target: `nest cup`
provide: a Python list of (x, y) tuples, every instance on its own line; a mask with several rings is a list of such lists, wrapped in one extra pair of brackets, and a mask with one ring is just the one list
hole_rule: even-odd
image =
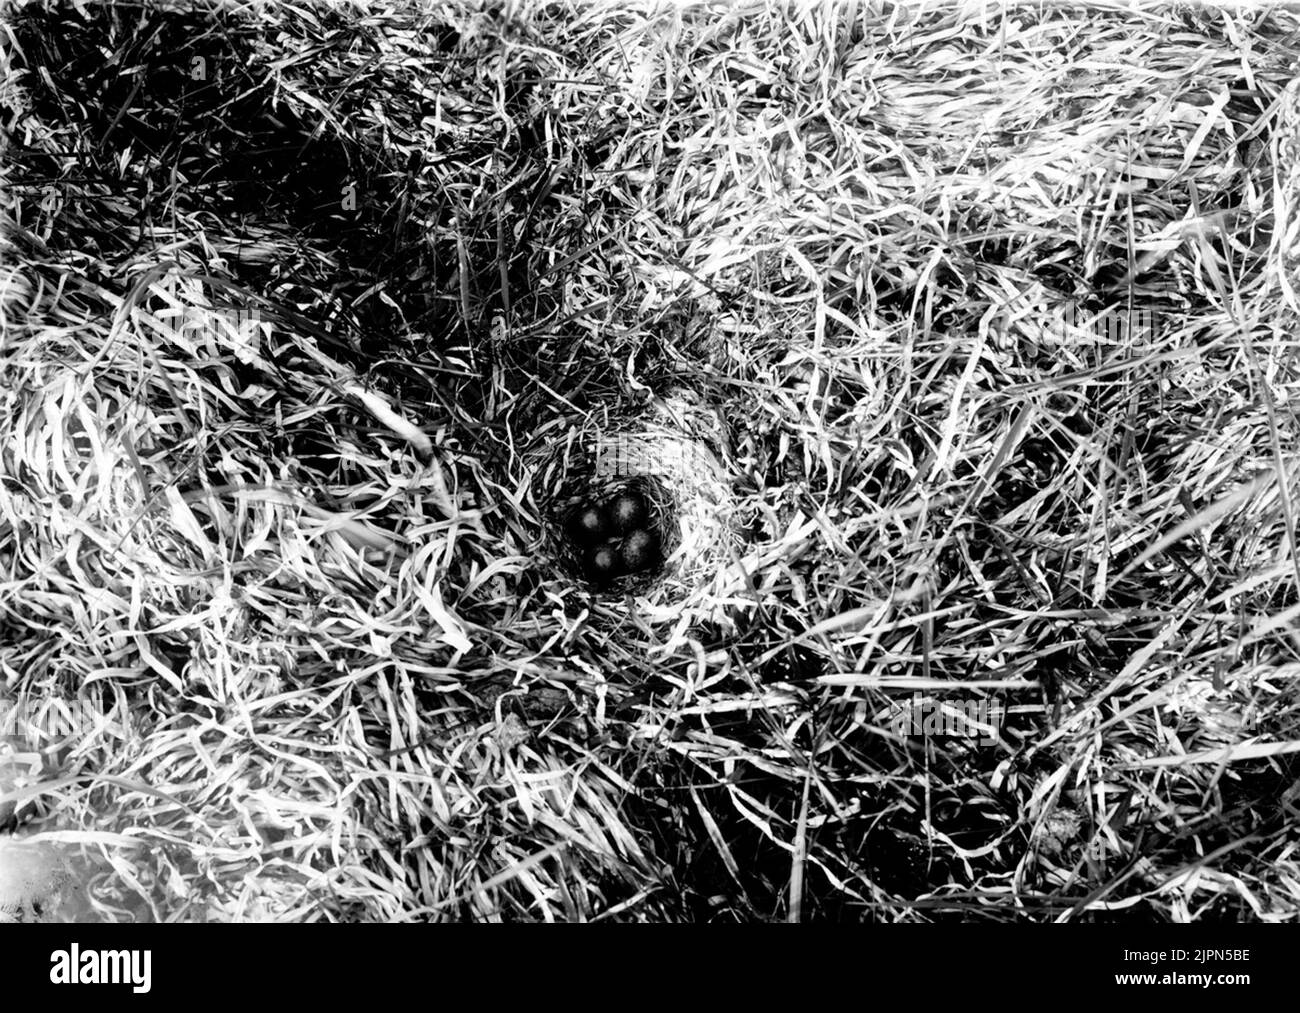
[[(611, 407), (562, 420), (543, 431), (531, 452), (535, 494), (543, 521), (540, 553), (557, 574), (596, 594), (620, 597), (629, 593), (643, 596), (650, 605), (674, 606), (708, 593), (734, 557), (733, 496), (721, 422), (694, 392), (679, 391), (636, 410)], [(597, 584), (589, 578), (583, 565), (586, 548), (574, 538), (570, 521), (585, 504), (605, 501), (626, 490), (640, 495), (649, 510), (646, 528), (656, 536), (660, 549), (656, 567)]]
[[(681, 544), (680, 529), (675, 519), (680, 515), (680, 505), (671, 487), (653, 475), (639, 475), (609, 478), (596, 474), (591, 477), (582, 493), (565, 495), (548, 508), (548, 527), (556, 530), (552, 540), (552, 552), (564, 569), (579, 579), (585, 579), (583, 560), (588, 548), (575, 542), (571, 534), (573, 520), (588, 503), (608, 500), (623, 492), (632, 492), (639, 496), (646, 505), (648, 516), (643, 528), (651, 532), (658, 542), (660, 559), (670, 558)], [(602, 585), (602, 589), (617, 587), (621, 590), (635, 589), (653, 584), (654, 577), (652, 571), (621, 576)]]

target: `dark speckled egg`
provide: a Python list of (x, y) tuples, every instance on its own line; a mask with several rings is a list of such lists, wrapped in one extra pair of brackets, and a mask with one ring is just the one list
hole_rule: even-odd
[(627, 572), (637, 572), (652, 566), (657, 560), (659, 546), (656, 537), (649, 531), (638, 529), (628, 534), (621, 545), (620, 554), (622, 567)]
[(599, 543), (607, 536), (610, 526), (608, 514), (601, 506), (589, 505), (578, 509), (572, 516), (570, 526), (573, 537), (582, 544), (591, 545)]
[(618, 574), (619, 564), (619, 551), (611, 545), (603, 545), (593, 551), (589, 556), (588, 567), (591, 578), (599, 583), (606, 582)]
[(630, 532), (645, 526), (648, 516), (647, 506), (643, 498), (631, 490), (618, 494), (610, 505), (610, 511), (615, 529), (620, 532)]

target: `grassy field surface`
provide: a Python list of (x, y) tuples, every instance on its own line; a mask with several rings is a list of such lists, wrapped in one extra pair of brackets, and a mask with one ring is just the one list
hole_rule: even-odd
[[(1300, 431), (1300, 14), (1280, 8), (1179, 5), (384, 3), (40, 3), (0, 7), (0, 919), (231, 921), (1295, 921), (1300, 918)], [(580, 575), (561, 511), (638, 459), (669, 559), (650, 575), (598, 589)]]

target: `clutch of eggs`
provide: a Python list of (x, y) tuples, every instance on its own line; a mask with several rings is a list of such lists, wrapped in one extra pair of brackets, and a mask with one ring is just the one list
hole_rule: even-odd
[(615, 577), (648, 569), (657, 562), (659, 548), (657, 536), (645, 527), (649, 519), (649, 511), (643, 498), (634, 491), (626, 490), (604, 502), (584, 504), (575, 511), (570, 520), (570, 533), (577, 542), (586, 548), (585, 560), (589, 578), (602, 583)]

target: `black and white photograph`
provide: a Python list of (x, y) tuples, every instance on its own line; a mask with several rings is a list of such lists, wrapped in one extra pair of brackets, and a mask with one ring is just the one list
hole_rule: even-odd
[(1300, 6), (1244, 3), (778, 2), (7, 0), (0, 4), (0, 924), (5, 940), (46, 939), (33, 979), (150, 989), (148, 951), (100, 952), (66, 926), (110, 926), (129, 949), (134, 924), (538, 923), (997, 927), (1100, 925), (1121, 942), (1088, 971), (1113, 994), (1127, 981), (1223, 988), (1251, 983), (1250, 947), (1192, 940), (1198, 928), (1300, 923)]

